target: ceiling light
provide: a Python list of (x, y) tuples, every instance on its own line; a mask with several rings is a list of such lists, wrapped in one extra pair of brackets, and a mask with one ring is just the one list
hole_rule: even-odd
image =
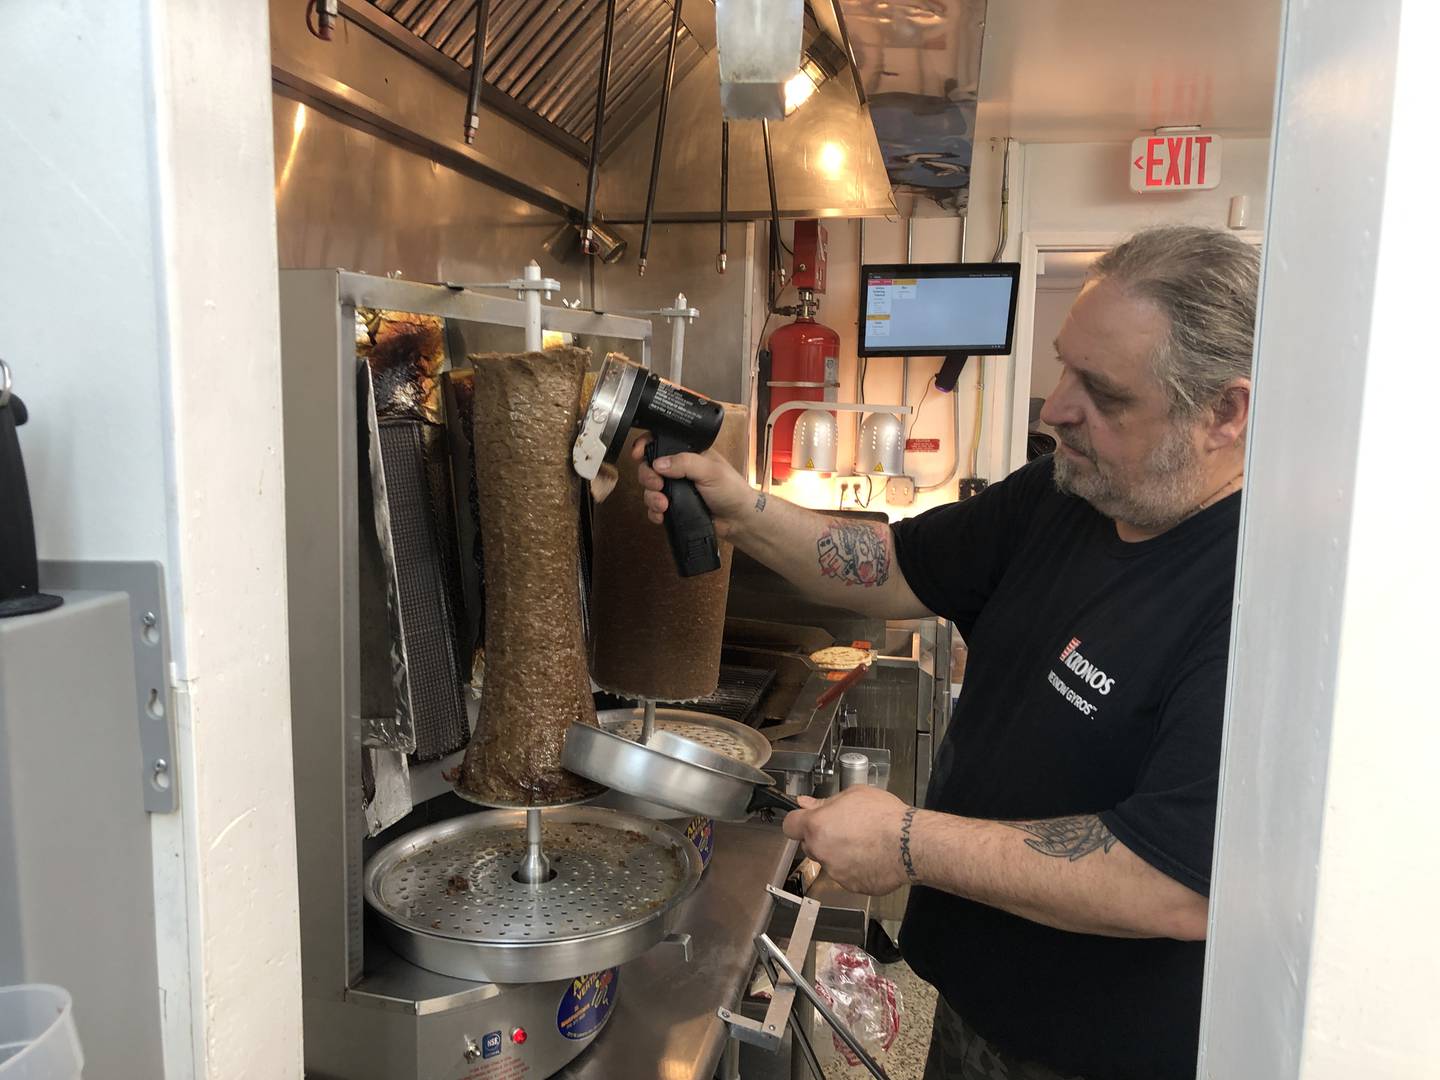
[(828, 79), (838, 73), (845, 64), (845, 56), (839, 45), (823, 33), (817, 36), (804, 51), (799, 70), (785, 84), (785, 116), (790, 115), (812, 97), (817, 89)]

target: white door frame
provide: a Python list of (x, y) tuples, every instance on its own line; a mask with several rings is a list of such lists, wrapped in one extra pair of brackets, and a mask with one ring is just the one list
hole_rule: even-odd
[(1011, 365), (1010, 406), (1003, 473), (1007, 475), (1025, 464), (1029, 409), (1038, 267), (1042, 253), (1105, 250), (1124, 239), (1126, 233), (1113, 231), (1032, 230), (1022, 232), (1020, 239), (1020, 269), (1014, 346)]

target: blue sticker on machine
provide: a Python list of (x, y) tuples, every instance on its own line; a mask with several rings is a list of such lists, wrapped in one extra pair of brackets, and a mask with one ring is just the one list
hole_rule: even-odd
[(500, 1030), (484, 1034), (482, 1042), (482, 1053), (485, 1060), (499, 1055), (502, 1048), (502, 1040)]
[(557, 1015), (557, 1029), (566, 1039), (578, 1040), (591, 1036), (603, 1026), (613, 1006), (618, 990), (618, 969), (612, 968), (574, 979), (561, 1000)]
[(707, 866), (713, 853), (713, 819), (708, 817), (696, 816), (687, 823), (685, 830), (685, 835), (696, 848), (700, 856), (702, 864), (702, 869)]

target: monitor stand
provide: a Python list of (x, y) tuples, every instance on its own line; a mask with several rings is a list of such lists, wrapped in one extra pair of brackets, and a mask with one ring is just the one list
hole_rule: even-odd
[(948, 393), (953, 391), (969, 357), (968, 354), (950, 353), (945, 355), (941, 366), (934, 380), (934, 384), (938, 390)]

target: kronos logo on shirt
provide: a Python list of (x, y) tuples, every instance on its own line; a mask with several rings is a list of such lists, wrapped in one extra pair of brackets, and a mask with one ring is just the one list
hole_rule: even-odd
[(1101, 695), (1107, 695), (1111, 692), (1115, 680), (1083, 656), (1079, 649), (1081, 641), (1078, 637), (1073, 637), (1061, 653), (1059, 658), (1064, 666)]

